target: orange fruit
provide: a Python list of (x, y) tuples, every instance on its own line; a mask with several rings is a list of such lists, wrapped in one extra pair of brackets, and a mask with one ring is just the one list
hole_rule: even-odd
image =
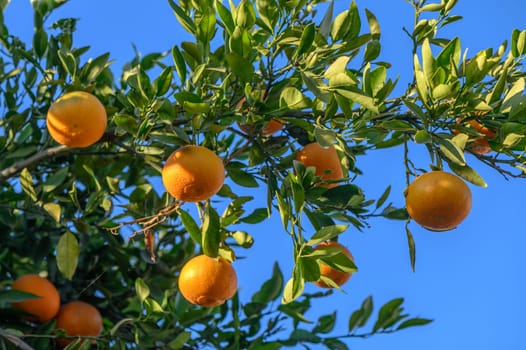
[[(492, 130), (482, 125), (481, 123), (474, 119), (473, 119), (466, 122), (465, 124), (470, 126), (478, 132), (484, 135), (484, 138), (475, 139), (474, 141), (468, 144), (468, 148), (475, 153), (483, 155), (492, 152), (492, 150), (489, 144), (488, 139), (496, 138), (496, 133)], [(457, 124), (459, 124), (463, 121), (459, 118), (456, 119)], [(453, 133), (457, 134), (460, 132), (457, 130), (453, 130)]]
[(20, 277), (12, 284), (12, 290), (27, 292), (42, 297), (38, 299), (32, 299), (20, 302), (13, 303), (12, 306), (23, 311), (33, 314), (34, 316), (27, 317), (29, 320), (41, 322), (46, 322), (52, 319), (58, 312), (60, 305), (60, 296), (58, 291), (54, 285), (47, 279), (35, 274), (28, 274)]
[(180, 273), (178, 281), (179, 289), (181, 293), (190, 303), (206, 307), (212, 307), (220, 305), (235, 295), (237, 288), (237, 276), (234, 269), (228, 261), (220, 257), (216, 258), (212, 258), (206, 255), (199, 255), (189, 260), (183, 267)]
[(102, 103), (93, 95), (89, 93), (81, 91), (66, 93), (66, 94), (56, 100), (50, 107), (48, 111), (46, 121), (48, 130), (52, 138), (59, 143), (71, 147), (88, 147), (100, 140), (103, 135), (107, 125), (107, 116), (106, 111)]
[[(334, 146), (332, 146), (325, 148), (318, 143), (314, 142), (307, 145), (297, 153), (296, 160), (304, 164), (305, 167), (316, 167), (315, 175), (321, 177), (322, 181), (342, 179), (343, 173), (339, 157)], [(338, 185), (337, 183), (332, 183), (328, 184), (322, 184), (323, 187), (332, 188)]]
[[(261, 134), (264, 136), (270, 136), (281, 129), (283, 125), (280, 121), (273, 119), (272, 119), (265, 123), (264, 124), (261, 130)], [(255, 130), (255, 126), (250, 124), (242, 124), (238, 123), (239, 128), (248, 134), (253, 134)]]
[(187, 202), (196, 202), (208, 199), (218, 192), (224, 183), (225, 175), (225, 169), (222, 160), (212, 151), (202, 146), (188, 145), (178, 149), (170, 155), (165, 164), (162, 171), (162, 181), (167, 191), (174, 197), (179, 200)]
[[(62, 306), (56, 318), (56, 329), (62, 329), (66, 332), (67, 336), (91, 336), (96, 337), (102, 332), (103, 326), (101, 315), (97, 308), (87, 303), (80, 301), (72, 301)], [(65, 346), (72, 342), (72, 339), (63, 338), (56, 341), (62, 346)]]
[(436, 231), (443, 231), (452, 229), (459, 225), (467, 216), (471, 210), (472, 202), (472, 197), (470, 189), (463, 180), (456, 176), (443, 171), (433, 171), (424, 174), (418, 177), (407, 187), (405, 200), (408, 213), (415, 221), (424, 227)]
[[(322, 276), (330, 278), (333, 281), (339, 286), (341, 286), (347, 282), (351, 278), (352, 273), (340, 271), (330, 266), (320, 262), (320, 273)], [(323, 242), (316, 246), (315, 250), (326, 247), (336, 247), (340, 249), (342, 253), (349, 257), (354, 263), (354, 259), (351, 253), (346, 247), (339, 243), (332, 241), (327, 242)], [(321, 279), (315, 282), (316, 285), (323, 288), (333, 288), (328, 285)]]

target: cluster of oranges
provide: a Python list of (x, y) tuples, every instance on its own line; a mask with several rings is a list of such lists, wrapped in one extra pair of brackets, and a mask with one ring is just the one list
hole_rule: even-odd
[[(45, 323), (55, 318), (56, 322), (56, 329), (62, 329), (68, 337), (97, 337), (102, 331), (103, 327), (101, 314), (95, 307), (87, 303), (80, 301), (72, 301), (61, 306), (60, 296), (56, 287), (47, 279), (35, 274), (27, 274), (18, 278), (12, 285), (12, 290), (20, 291), (30, 293), (40, 297), (19, 302), (13, 303), (13, 307), (21, 310), (27, 313), (26, 319), (33, 322)], [(57, 342), (60, 346), (64, 347), (71, 343), (73, 339), (67, 338), (58, 338)]]
[[(411, 217), (421, 225), (431, 230), (443, 231), (456, 227), (468, 214), (471, 208), (471, 194), (467, 185), (456, 176), (442, 171), (433, 171), (417, 178), (406, 190), (406, 208)], [(217, 154), (205, 147), (196, 145), (186, 145), (176, 150), (168, 157), (162, 170), (162, 181), (167, 191), (176, 199), (183, 202), (197, 202), (207, 200), (217, 193), (223, 185), (225, 178), (225, 168), (222, 160)], [(69, 147), (87, 147), (101, 139), (107, 124), (107, 117), (104, 107), (96, 97), (86, 92), (72, 92), (66, 94), (53, 103), (47, 115), (47, 124), (50, 135), (58, 142)], [(220, 305), (233, 296), (237, 288), (237, 279), (235, 271), (228, 260), (221, 258), (214, 258), (204, 255), (200, 255), (188, 261), (182, 269), (179, 278), (179, 288), (184, 297), (192, 303), (208, 307)], [(334, 146), (324, 147), (314, 142), (303, 147), (297, 154), (295, 159), (308, 167), (314, 167), (316, 176), (321, 180), (316, 185), (328, 188), (338, 186), (344, 175), (339, 156)], [(471, 142), (473, 152), (483, 154), (491, 151), (487, 139), (496, 135), (474, 120), (468, 124), (486, 137)], [(262, 136), (270, 136), (284, 126), (281, 120), (269, 120), (259, 130), (253, 125), (239, 124), (240, 129), (249, 134), (260, 132)], [(320, 275), (331, 279), (336, 285), (341, 286), (350, 278), (351, 274), (320, 263)], [(314, 249), (330, 246), (340, 249), (341, 253), (353, 260), (352, 255), (347, 248), (336, 242), (325, 242)], [(322, 287), (330, 287), (320, 279), (316, 284)], [(242, 108), (244, 100), (236, 108)]]

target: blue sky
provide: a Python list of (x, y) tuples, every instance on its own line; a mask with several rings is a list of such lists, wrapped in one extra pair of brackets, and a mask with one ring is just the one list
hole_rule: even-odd
[[(380, 219), (370, 220), (371, 228), (361, 233), (350, 230), (342, 235), (341, 240), (352, 251), (360, 270), (344, 287), (346, 294), (338, 292), (317, 304), (306, 317), (315, 320), (318, 316), (338, 310), (337, 333), (344, 334), (349, 315), (369, 295), (373, 295), (376, 307), (395, 297), (404, 297), (407, 313), (436, 320), (431, 325), (365, 340), (345, 340), (352, 348), (365, 350), (388, 349), (426, 350), (487, 349), (525, 349), (524, 323), (526, 287), (523, 268), (526, 242), (524, 213), (526, 192), (525, 180), (505, 180), (494, 171), (477, 163), (475, 158), (467, 156), (469, 164), (481, 173), (489, 185), (486, 189), (470, 186), (473, 193), (473, 206), (470, 216), (455, 230), (443, 233), (431, 233), (413, 223), (411, 227), (417, 246), (416, 273), (411, 272), (403, 222)], [(90, 45), (92, 57), (110, 51), (117, 69), (133, 57), (132, 42), (143, 54), (166, 51), (185, 36), (166, 1), (110, 0), (72, 0), (58, 11), (52, 18), (67, 16), (79, 17), (76, 46)], [(468, 56), (488, 47), (498, 47), (504, 39), (509, 39), (514, 28), (525, 29), (524, 15), (526, 4), (523, 0), (479, 1), (460, 1), (454, 13), (464, 16), (464, 21), (453, 24), (443, 35), (447, 37), (461, 36), (463, 49), (469, 48)], [(246, 301), (270, 275), (273, 262), (277, 259), (287, 279), (290, 275), (292, 266), (290, 240), (282, 230), (277, 213), (264, 225), (247, 227), (257, 243), (246, 254), (246, 259), (236, 261), (240, 284), (240, 297)], [(412, 60), (410, 43), (401, 26), (411, 27), (413, 15), (411, 7), (403, 0), (356, 0), (362, 16), (366, 7), (378, 16), (382, 30), (382, 52), (380, 59), (393, 63), (391, 78), (400, 75), (399, 92), (410, 81)], [(387, 185), (393, 185), (390, 200), (398, 207), (403, 205), (404, 174), (402, 148), (373, 152), (359, 159), (357, 164), (365, 174), (356, 180), (370, 198), (378, 198)], [(29, 1), (11, 2), (5, 17), (12, 32), (31, 41), (32, 19)], [(416, 165), (425, 168), (429, 161), (419, 148), (412, 148), (412, 154)], [(347, 8), (349, 1), (336, 1), (335, 13)], [(317, 287), (308, 285), (306, 292), (315, 292)], [(265, 189), (259, 189), (262, 202), (265, 197)]]

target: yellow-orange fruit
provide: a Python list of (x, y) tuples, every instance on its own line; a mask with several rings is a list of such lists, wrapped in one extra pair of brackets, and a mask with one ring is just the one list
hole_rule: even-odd
[(178, 149), (170, 155), (165, 164), (162, 171), (162, 181), (167, 191), (174, 197), (179, 200), (187, 202), (196, 202), (208, 199), (218, 192), (224, 183), (225, 175), (225, 169), (222, 160), (212, 151), (202, 146), (188, 145)]
[(41, 322), (46, 322), (54, 318), (58, 311), (60, 306), (60, 296), (55, 286), (47, 279), (34, 274), (28, 274), (20, 277), (13, 283), (12, 288), (14, 290), (21, 291), (40, 296), (41, 298), (28, 300), (20, 302), (12, 303), (13, 307), (17, 308), (24, 311), (32, 314), (33, 316), (28, 317), (29, 320)]
[(472, 197), (470, 189), (463, 180), (456, 176), (446, 172), (440, 171), (433, 171), (424, 174), (418, 177), (407, 187), (406, 194), (406, 207), (409, 214), (415, 221), (424, 227), (436, 231), (443, 231), (452, 229), (459, 225), (467, 216), (471, 210), (472, 202)]
[[(352, 273), (346, 272), (341, 271), (334, 268), (323, 263), (320, 263), (320, 272), (321, 276), (328, 277), (333, 281), (339, 286), (341, 286), (347, 282), (351, 277)], [(339, 243), (332, 241), (327, 242), (323, 242), (314, 248), (316, 250), (327, 247), (336, 247), (340, 249), (342, 253), (349, 257), (354, 263), (354, 259), (351, 253), (346, 247)], [(328, 285), (321, 279), (315, 282), (316, 285), (323, 288), (333, 288)]]
[[(297, 153), (296, 160), (304, 164), (305, 167), (316, 167), (315, 175), (321, 177), (322, 181), (335, 180), (343, 178), (343, 172), (340, 160), (335, 148), (332, 146), (325, 148), (318, 143), (314, 142), (307, 145)], [(322, 184), (323, 187), (332, 188), (339, 185), (336, 183), (331, 183), (329, 184)]]
[[(484, 138), (479, 138), (468, 144), (469, 149), (475, 153), (483, 155), (492, 152), (492, 149), (489, 144), (488, 139), (492, 139), (496, 137), (496, 133), (492, 130), (484, 126), (476, 120), (473, 119), (466, 122), (465, 124), (470, 126), (478, 132), (484, 135)], [(455, 119), (458, 125), (462, 122), (460, 118)], [(460, 132), (457, 130), (453, 130), (453, 133), (457, 134)]]
[[(62, 306), (60, 309), (56, 319), (56, 329), (62, 329), (66, 332), (67, 336), (89, 336), (96, 337), (102, 332), (103, 328), (102, 318), (100, 313), (97, 308), (87, 303), (80, 301), (72, 301)], [(56, 341), (62, 346), (66, 346), (74, 340), (63, 338)]]
[(206, 307), (212, 307), (221, 305), (227, 300), (233, 297), (237, 289), (237, 276), (235, 270), (228, 261), (220, 257), (216, 258), (212, 258), (206, 255), (198, 255), (187, 262), (183, 267), (180, 273), (178, 281), (179, 289), (181, 293), (190, 303)]
[[(264, 124), (261, 130), (261, 134), (264, 136), (269, 136), (275, 133), (280, 130), (283, 126), (283, 125), (280, 121), (273, 119), (270, 120)], [(255, 126), (250, 124), (242, 124), (238, 123), (239, 128), (244, 131), (244, 132), (249, 134), (253, 134), (255, 130)]]
[(107, 115), (104, 107), (97, 97), (89, 93), (81, 91), (67, 93), (56, 100), (50, 107), (47, 114), (46, 122), (49, 133), (54, 140), (63, 145), (80, 148), (90, 146), (100, 140), (103, 135), (107, 125)]

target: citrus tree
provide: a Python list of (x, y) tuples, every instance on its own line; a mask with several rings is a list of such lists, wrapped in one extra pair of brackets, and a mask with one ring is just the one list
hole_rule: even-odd
[[(403, 313), (403, 298), (395, 298), (374, 310), (373, 297), (366, 298), (359, 309), (348, 313), (348, 333), (334, 335), (336, 312), (321, 316), (312, 323), (304, 315), (310, 307), (341, 287), (361, 265), (337, 238), (349, 230), (365, 230), (368, 217), (404, 220), (411, 266), (414, 270), (416, 247), (408, 225), (412, 220), (430, 230), (446, 231), (460, 225), (471, 209), (471, 194), (466, 182), (485, 187), (485, 181), (466, 160), (465, 154), (507, 177), (526, 178), (526, 110), (522, 61), (526, 52), (526, 31), (515, 30), (502, 46), (466, 55), (460, 38), (441, 37), (441, 29), (462, 18), (454, 14), (455, 0), (407, 1), (414, 9), (414, 23), (405, 28), (414, 56), (412, 83), (395, 97), (389, 62), (378, 61), (382, 46), (380, 25), (374, 14), (352, 1), (347, 10), (335, 14), (333, 2), (318, 0), (246, 0), (224, 3), (218, 0), (168, 0), (177, 21), (193, 40), (178, 42), (167, 52), (138, 55), (118, 72), (111, 69), (111, 52), (92, 58), (88, 47), (76, 47), (74, 38), (76, 18), (64, 18), (50, 24), (50, 14), (66, 0), (34, 0), (34, 38), (29, 44), (12, 34), (1, 16), (0, 89), (2, 109), (0, 124), (0, 227), (3, 237), (0, 247), (0, 346), (9, 349), (87, 348), (188, 349), (205, 347), (227, 349), (274, 349), (319, 343), (328, 349), (348, 349), (346, 339), (398, 331), (432, 321)], [(278, 216), (294, 248), (291, 256), (271, 257), (293, 261), (293, 271), (281, 271), (278, 261), (255, 293), (243, 303), (237, 293), (236, 255), (249, 256), (254, 237), (238, 226), (263, 225), (270, 216)], [(403, 147), (406, 173), (406, 207), (389, 205), (390, 187), (378, 198), (367, 198), (353, 180), (360, 176), (359, 159), (381, 148)], [(411, 149), (424, 148), (430, 157), (425, 161), (413, 159)], [(249, 189), (264, 187), (266, 198), (254, 198)], [(318, 293), (303, 293), (306, 282), (320, 286)], [(10, 1), (2, 0), (2, 12)]]

